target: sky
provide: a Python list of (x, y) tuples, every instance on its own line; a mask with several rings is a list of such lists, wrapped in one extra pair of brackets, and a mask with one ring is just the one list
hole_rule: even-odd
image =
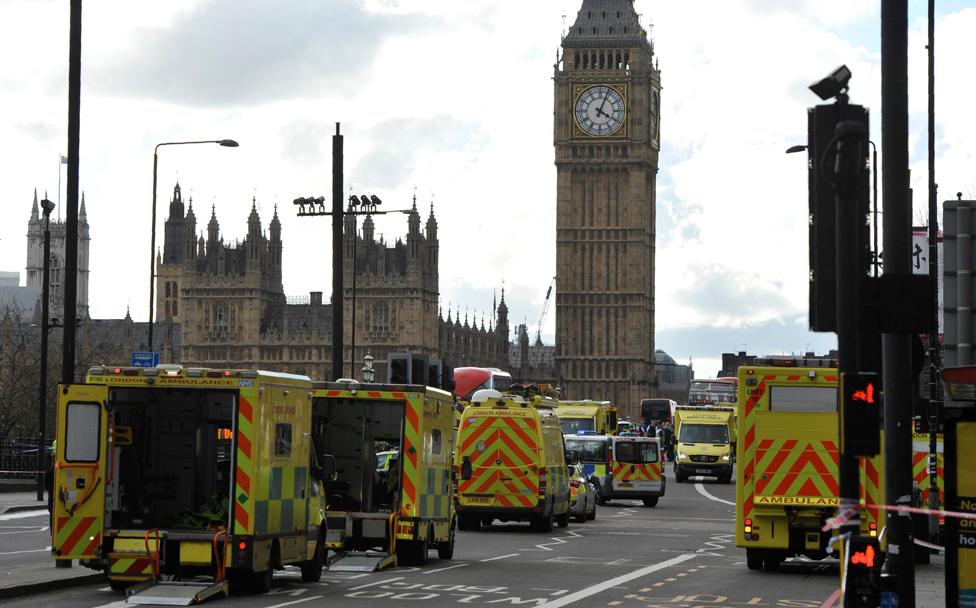
[[(345, 184), (356, 191), (379, 195), (387, 209), (408, 208), (415, 194), (424, 217), (433, 203), (441, 242), (441, 308), (479, 317), (491, 315), (493, 296), (504, 286), (513, 324), (526, 322), (534, 335), (555, 268), (555, 172), (552, 142), (553, 72), (562, 33), (575, 19), (581, 0), (101, 0), (84, 5), (80, 174), (91, 230), (90, 308), (93, 318), (148, 318), (148, 270), (153, 148), (159, 142), (233, 138), (240, 148), (201, 145), (164, 147), (159, 153), (158, 244), (173, 185), (179, 180), (185, 197), (192, 195), (200, 230), (214, 207), (225, 241), (243, 239), (253, 199), (266, 229), (277, 203), (284, 244), (283, 283), (289, 297), (331, 290), (330, 219), (295, 217), (294, 197), (331, 195), (331, 136), (338, 121), (345, 137)], [(785, 155), (787, 146), (806, 143), (806, 109), (819, 101), (806, 87), (843, 63), (852, 69), (851, 100), (871, 108), (871, 138), (883, 148), (880, 130), (880, 2), (865, 0), (634, 0), (651, 35), (662, 74), (661, 149), (657, 196), (656, 345), (682, 364), (692, 360), (698, 378), (716, 375), (723, 351), (778, 354), (833, 348), (835, 336), (807, 332), (807, 185), (805, 155)], [(24, 272), (27, 227), (34, 190), (58, 202), (59, 155), (67, 152), (68, 2), (51, 0), (0, 0), (0, 180), (5, 221), (0, 226), (0, 270)], [(976, 1), (937, 1), (936, 175), (941, 199), (976, 196), (976, 121), (970, 119), (976, 84), (967, 66), (976, 52)], [(910, 0), (910, 175), (917, 223), (926, 222), (926, 2)], [(403, 215), (377, 218), (377, 233), (393, 241), (407, 232)], [(553, 341), (555, 312), (552, 306), (541, 330), (544, 341)]]

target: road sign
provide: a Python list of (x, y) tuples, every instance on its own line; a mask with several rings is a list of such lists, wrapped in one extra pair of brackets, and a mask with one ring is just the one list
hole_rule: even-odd
[(132, 367), (156, 367), (159, 363), (159, 352), (133, 352), (132, 354), (131, 363)]

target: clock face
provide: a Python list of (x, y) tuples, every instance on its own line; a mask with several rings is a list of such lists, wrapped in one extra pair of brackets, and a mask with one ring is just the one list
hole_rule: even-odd
[(624, 99), (616, 89), (603, 85), (588, 88), (578, 97), (575, 107), (575, 115), (577, 123), (581, 129), (589, 135), (598, 136), (607, 136), (616, 132), (624, 123), (626, 112)]

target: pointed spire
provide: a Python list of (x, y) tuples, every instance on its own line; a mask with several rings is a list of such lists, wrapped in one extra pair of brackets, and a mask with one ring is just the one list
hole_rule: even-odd
[(33, 202), (31, 216), (31, 221), (35, 221), (39, 220), (39, 214), (38, 201), (37, 190), (35, 186), (34, 193)]
[[(85, 198), (85, 193), (86, 192), (82, 191), (81, 201), (80, 205), (79, 214), (79, 219), (87, 217)], [(47, 196), (45, 193), (45, 199)]]

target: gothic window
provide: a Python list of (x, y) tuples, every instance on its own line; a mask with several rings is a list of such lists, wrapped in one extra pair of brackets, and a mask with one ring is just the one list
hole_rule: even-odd
[(177, 301), (174, 300), (172, 303), (172, 314), (174, 317), (178, 315), (178, 306)]
[(594, 26), (592, 29), (592, 32), (594, 35), (598, 33), (598, 28)]
[(165, 285), (165, 297), (171, 297), (171, 282), (166, 282)]
[(226, 304), (222, 302), (217, 302), (213, 308), (213, 324), (215, 331), (226, 331), (229, 326), (229, 317), (228, 308)]
[(385, 332), (389, 331), (390, 325), (390, 315), (388, 305), (384, 302), (379, 302), (373, 305), (372, 315), (373, 331), (376, 332)]

